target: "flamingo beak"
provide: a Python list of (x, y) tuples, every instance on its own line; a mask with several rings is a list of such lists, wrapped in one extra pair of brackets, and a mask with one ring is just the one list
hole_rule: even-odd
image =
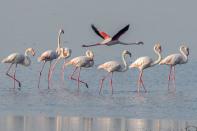
[(133, 55), (129, 52), (126, 53), (131, 57)]

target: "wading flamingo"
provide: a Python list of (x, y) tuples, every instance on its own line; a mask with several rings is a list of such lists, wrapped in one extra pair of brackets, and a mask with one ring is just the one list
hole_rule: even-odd
[(82, 45), (82, 47), (88, 47), (92, 46), (105, 45), (109, 46), (117, 44), (128, 45), (137, 45), (144, 44), (144, 43), (140, 41), (141, 42), (133, 43), (126, 43), (119, 41), (119, 39), (129, 28), (129, 24), (123, 28), (116, 34), (112, 37), (109, 37), (111, 36), (106, 33), (101, 31), (100, 31), (92, 24), (91, 26), (94, 32), (103, 39), (104, 39), (103, 41), (95, 44), (89, 45)]
[[(69, 65), (71, 65), (75, 67), (74, 71), (73, 72), (70, 77), (71, 80), (73, 80), (77, 81), (78, 87), (79, 90), (79, 83), (81, 83), (85, 84), (85, 85), (88, 89), (88, 84), (85, 82), (81, 80), (80, 79), (80, 72), (82, 67), (87, 68), (92, 67), (94, 65), (94, 61), (93, 57), (94, 59), (94, 54), (91, 50), (87, 50), (86, 52), (86, 56), (82, 56), (76, 57), (72, 59), (64, 64), (65, 67)], [(77, 70), (78, 69), (79, 69), (78, 73), (78, 77), (76, 78), (73, 77)]]
[(50, 88), (50, 84), (51, 70), (51, 64), (53, 60), (58, 58), (60, 56), (61, 52), (60, 42), (60, 38), (61, 34), (64, 34), (64, 30), (62, 29), (61, 28), (58, 34), (58, 45), (56, 51), (50, 50), (48, 50), (41, 54), (41, 55), (38, 59), (39, 62), (43, 61), (43, 64), (41, 70), (39, 74), (38, 87), (39, 89), (40, 80), (42, 73), (42, 72), (47, 61), (51, 62), (50, 63), (50, 65), (48, 73), (48, 89)]
[[(31, 54), (34, 56), (35, 54), (35, 52), (33, 48), (27, 48), (25, 52), (25, 54), (15, 53), (10, 54), (10, 55), (2, 60), (2, 63), (11, 63), (11, 64), (6, 73), (7, 76), (14, 80), (14, 89), (15, 87), (15, 80), (18, 84), (20, 88), (21, 86), (21, 82), (18, 80), (17, 80), (15, 76), (16, 76), (16, 69), (18, 64), (22, 65), (27, 67), (28, 66), (31, 64), (31, 61), (28, 55)], [(13, 76), (9, 74), (9, 72), (11, 68), (15, 63), (14, 74)]]
[[(183, 45), (181, 46), (180, 47), (180, 52), (182, 53), (178, 54), (173, 54), (169, 55), (165, 58), (162, 60), (161, 61), (159, 64), (161, 65), (165, 64), (166, 65), (170, 65), (170, 70), (168, 78), (168, 91), (169, 89), (169, 85), (172, 78), (174, 85), (175, 88), (175, 66), (178, 64), (184, 64), (188, 62), (189, 48), (187, 46)], [(172, 71), (172, 67), (173, 69), (173, 74)]]
[[(60, 54), (55, 63), (52, 65), (51, 69), (50, 78), (49, 76), (49, 81), (50, 81), (55, 67), (57, 63), (58, 63), (60, 59), (64, 59), (65, 60), (64, 63), (66, 62), (66, 59), (70, 57), (72, 52), (72, 50), (68, 48), (60, 48)], [(63, 82), (64, 79), (64, 64), (63, 64), (61, 72), (61, 76)]]
[(144, 87), (145, 92), (147, 92), (146, 87), (145, 89), (144, 83), (142, 79), (143, 74), (143, 70), (147, 68), (152, 67), (158, 64), (159, 64), (159, 63), (161, 60), (162, 59), (161, 54), (162, 48), (161, 50), (161, 45), (159, 44), (155, 44), (154, 48), (154, 52), (158, 55), (158, 59), (154, 61), (153, 60), (153, 59), (147, 56), (141, 57), (139, 58), (130, 65), (129, 68), (138, 68), (140, 72), (139, 74), (138, 83), (137, 81), (138, 86), (137, 91), (139, 93), (141, 85), (142, 85), (143, 89)]
[(107, 75), (103, 77), (100, 81), (100, 89), (99, 94), (100, 94), (102, 89), (104, 80), (109, 76), (110, 73), (111, 75), (110, 84), (112, 92), (113, 95), (113, 89), (112, 82), (113, 72), (124, 72), (128, 70), (128, 66), (125, 60), (125, 56), (128, 55), (131, 57), (131, 53), (129, 51), (125, 50), (122, 52), (122, 58), (123, 64), (120, 63), (116, 61), (111, 61), (105, 62), (105, 63), (98, 66), (98, 69), (103, 69), (107, 71), (108, 73)]

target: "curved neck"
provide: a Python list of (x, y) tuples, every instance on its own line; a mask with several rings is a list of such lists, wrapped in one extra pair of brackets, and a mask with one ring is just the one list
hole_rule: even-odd
[(126, 61), (125, 58), (125, 54), (122, 54), (122, 59), (124, 66), (125, 67), (121, 68), (121, 72), (124, 72), (128, 70), (128, 66)]
[(183, 50), (184, 49), (180, 48), (180, 51), (183, 56), (184, 56), (186, 62), (188, 60), (188, 56), (186, 54)]
[(160, 53), (155, 50), (154, 50), (157, 55), (158, 55), (158, 59), (154, 61), (151, 65), (151, 66), (155, 66), (156, 65), (160, 62), (162, 58)]
[(25, 56), (28, 56), (29, 50), (26, 50), (25, 52)]

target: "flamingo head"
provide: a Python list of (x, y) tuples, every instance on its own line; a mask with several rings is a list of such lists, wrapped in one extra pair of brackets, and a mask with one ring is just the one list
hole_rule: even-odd
[(187, 57), (189, 54), (189, 49), (186, 45), (182, 45), (180, 48), (180, 50), (182, 50), (185, 54)]
[(25, 52), (25, 54), (29, 54), (28, 53), (32, 54), (33, 57), (35, 54), (35, 52), (33, 48), (27, 48)]
[(64, 34), (64, 30), (62, 29), (60, 29), (59, 34)]
[(89, 50), (86, 51), (86, 56), (92, 58), (93, 59), (94, 58), (94, 54), (93, 51)]
[(140, 41), (136, 43), (139, 45), (144, 45), (144, 42)]
[(61, 56), (64, 58), (69, 58), (70, 57), (72, 52), (71, 49), (67, 48), (61, 48)]
[(154, 49), (156, 52), (161, 53), (162, 49), (161, 45), (158, 43), (156, 45), (155, 43)]
[(124, 50), (122, 54), (125, 55), (129, 55), (131, 58), (132, 55), (129, 51), (125, 50)]

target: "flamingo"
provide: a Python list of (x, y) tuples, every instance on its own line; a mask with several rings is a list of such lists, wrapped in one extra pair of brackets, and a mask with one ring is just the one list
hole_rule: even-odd
[(140, 72), (139, 74), (138, 83), (137, 81), (138, 86), (137, 91), (139, 94), (140, 88), (141, 84), (142, 85), (145, 91), (146, 92), (147, 92), (146, 87), (145, 89), (144, 83), (142, 79), (143, 74), (143, 70), (147, 68), (152, 67), (158, 64), (161, 60), (162, 59), (161, 54), (162, 49), (160, 44), (158, 43), (159, 44), (155, 44), (154, 47), (154, 52), (158, 55), (158, 59), (154, 61), (153, 60), (153, 59), (147, 56), (141, 57), (139, 58), (130, 65), (129, 68), (138, 68)]
[[(82, 67), (87, 68), (92, 67), (94, 65), (94, 61), (93, 57), (94, 59), (94, 54), (91, 50), (87, 50), (86, 52), (86, 56), (79, 56), (72, 59), (64, 64), (64, 68), (65, 67), (69, 65), (71, 65), (75, 67), (74, 71), (73, 72), (70, 76), (70, 79), (73, 80), (77, 81), (78, 88), (79, 90), (79, 83), (81, 83), (85, 84), (85, 85), (88, 89), (88, 84), (85, 82), (81, 80), (80, 79), (80, 72)], [(78, 69), (79, 69), (78, 73), (78, 77), (76, 78), (73, 77), (77, 70)]]
[(112, 92), (113, 95), (113, 89), (112, 82), (113, 72), (124, 72), (128, 70), (128, 66), (125, 60), (125, 56), (128, 55), (131, 57), (131, 53), (129, 51), (125, 50), (122, 52), (122, 56), (123, 64), (120, 63), (116, 61), (111, 61), (105, 62), (105, 63), (98, 66), (98, 69), (103, 69), (107, 71), (108, 73), (107, 75), (103, 77), (100, 81), (100, 89), (99, 94), (100, 94), (102, 89), (104, 80), (111, 74), (110, 84)]
[(43, 61), (43, 64), (39, 74), (38, 87), (39, 89), (40, 80), (42, 73), (42, 72), (47, 61), (51, 62), (50, 63), (50, 65), (48, 73), (48, 90), (50, 86), (51, 70), (51, 64), (53, 60), (58, 58), (60, 55), (62, 50), (60, 44), (60, 38), (61, 34), (64, 34), (64, 30), (62, 29), (61, 28), (58, 34), (58, 45), (56, 51), (52, 50), (48, 50), (43, 53), (42, 53), (40, 57), (38, 57), (38, 61), (41, 62)]
[[(66, 59), (70, 57), (71, 55), (72, 50), (68, 48), (60, 48), (60, 52), (61, 52), (55, 63), (52, 65), (51, 69), (51, 73), (49, 78), (49, 82), (50, 81), (55, 67), (57, 63), (58, 63), (60, 59), (64, 59), (65, 60), (64, 64), (66, 61)], [(62, 80), (63, 81), (64, 77), (63, 79), (64, 75), (63, 77), (64, 73), (63, 75), (64, 67), (64, 66), (63, 64), (61, 72), (62, 76), (61, 74)]]
[[(15, 53), (13, 53), (8, 56), (2, 60), (2, 63), (11, 63), (11, 64), (6, 73), (7, 76), (14, 80), (14, 90), (15, 88), (15, 82), (17, 82), (19, 87), (21, 87), (21, 82), (18, 80), (17, 80), (15, 76), (16, 76), (16, 69), (18, 64), (22, 65), (27, 67), (28, 66), (31, 64), (31, 60), (30, 59), (29, 54), (32, 54), (34, 57), (35, 53), (35, 52), (33, 48), (28, 48), (25, 50), (25, 54)], [(9, 73), (10, 70), (15, 63), (14, 74), (13, 76), (10, 74)]]
[(117, 33), (112, 37), (106, 33), (98, 30), (93, 24), (91, 26), (94, 32), (103, 39), (104, 39), (103, 41), (95, 44), (89, 45), (82, 45), (82, 47), (88, 47), (92, 46), (105, 45), (109, 46), (117, 44), (128, 45), (137, 45), (144, 44), (142, 41), (134, 43), (126, 43), (119, 41), (120, 36), (121, 36), (128, 30), (130, 25), (129, 24), (127, 25), (123, 28)]
[[(171, 78), (171, 76), (174, 83), (174, 88), (175, 86), (175, 66), (178, 64), (186, 64), (188, 62), (189, 48), (187, 46), (183, 45), (181, 46), (180, 47), (180, 54), (173, 54), (169, 55), (165, 58), (162, 60), (161, 61), (159, 64), (162, 65), (170, 65), (170, 70), (168, 78), (168, 88), (169, 90), (169, 86)], [(172, 71), (172, 67), (173, 69), (173, 74)]]

